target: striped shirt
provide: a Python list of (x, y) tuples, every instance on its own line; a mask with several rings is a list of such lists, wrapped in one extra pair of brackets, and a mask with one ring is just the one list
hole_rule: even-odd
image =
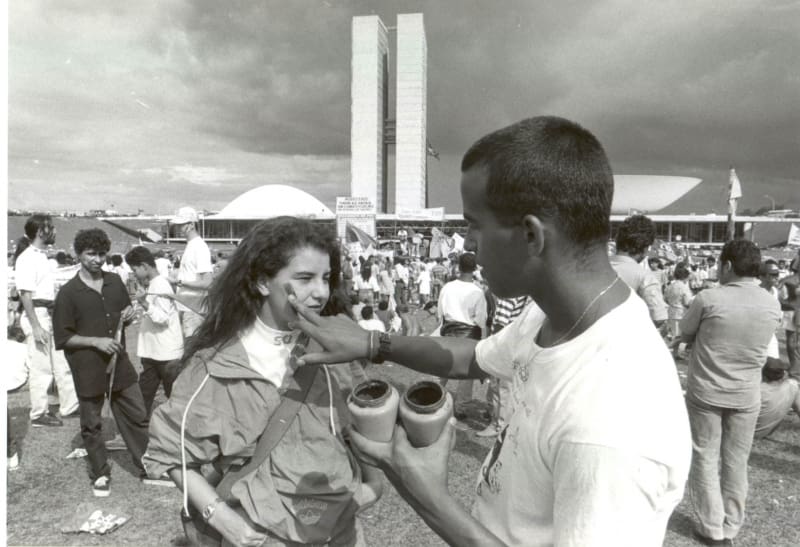
[(492, 334), (495, 334), (511, 323), (521, 314), (523, 310), (532, 300), (529, 296), (525, 296), (510, 298), (502, 298), (495, 296), (495, 311), (492, 326)]

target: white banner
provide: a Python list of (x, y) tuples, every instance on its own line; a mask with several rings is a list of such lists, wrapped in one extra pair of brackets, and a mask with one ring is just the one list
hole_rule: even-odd
[(369, 197), (337, 197), (336, 204), (336, 214), (337, 234), (339, 238), (345, 238), (345, 230), (347, 222), (376, 238), (376, 208), (374, 203)]
[(445, 220), (445, 207), (437, 207), (435, 208), (416, 209), (402, 208), (396, 208), (397, 220), (412, 220), (435, 221), (441, 221)]
[(796, 224), (792, 223), (789, 233), (788, 238), (787, 245), (792, 246), (800, 246), (800, 228)]

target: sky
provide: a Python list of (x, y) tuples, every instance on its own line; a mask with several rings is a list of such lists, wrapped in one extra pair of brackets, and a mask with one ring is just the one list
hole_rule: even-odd
[(723, 208), (729, 166), (735, 166), (744, 190), (740, 208), (782, 203), (800, 209), (800, 1), (703, 1), (572, 0), (560, 2), (450, 0), (391, 2), (316, 0), (269, 1), (163, 0), (112, 3), (107, 0), (27, 0), (9, 4), (9, 207), (42, 210), (116, 209), (125, 212), (173, 213), (182, 204), (217, 211), (241, 193), (263, 184), (290, 184), (307, 191), (333, 208), (336, 196), (349, 194), (350, 48), (352, 16), (378, 14), (390, 28), (399, 13), (424, 12), (428, 49), (428, 138), (441, 157), (429, 161), (429, 204), (460, 213), (459, 160), (471, 143), (488, 132), (532, 115), (553, 114), (576, 121), (600, 137), (616, 173), (697, 176), (705, 181), (672, 207)]

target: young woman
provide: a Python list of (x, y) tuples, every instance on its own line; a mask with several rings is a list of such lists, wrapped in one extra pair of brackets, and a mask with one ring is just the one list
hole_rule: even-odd
[(291, 330), (290, 324), (296, 317), (287, 299), (290, 293), (307, 306), (321, 313), (338, 282), (340, 261), (337, 244), (329, 234), (308, 221), (283, 216), (259, 224), (243, 240), (209, 291), (207, 313), (195, 336), (188, 341), (183, 361), (185, 367), (174, 385), (170, 400), (155, 411), (150, 425), (151, 439), (144, 460), (149, 476), (157, 477), (166, 472), (184, 491), (184, 511), (201, 513), (208, 524), (234, 545), (301, 545), (305, 544), (360, 545), (364, 542), (355, 522), (355, 513), (380, 497), (380, 480), (375, 471), (367, 478), (340, 434), (348, 418), (338, 374), (323, 366), (316, 372), (308, 394), (279, 442), (256, 471), (238, 480), (230, 490), (234, 501), (221, 501), (214, 487), (219, 477), (201, 473), (200, 467), (210, 463), (221, 476), (248, 461), (296, 371), (291, 356), (300, 332)]

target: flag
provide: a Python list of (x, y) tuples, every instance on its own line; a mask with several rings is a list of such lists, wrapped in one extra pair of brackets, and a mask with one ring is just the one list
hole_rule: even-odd
[(439, 160), (439, 154), (433, 147), (429, 141), (427, 141), (427, 155), (434, 157), (437, 160)]
[(442, 231), (435, 227), (431, 227), (432, 236), (429, 254), (430, 258), (446, 257), (451, 252), (453, 245), (450, 238), (443, 233)]
[(729, 209), (729, 215), (735, 215), (738, 200), (742, 197), (741, 185), (734, 168), (731, 167), (729, 177), (728, 199)]
[(355, 226), (348, 221), (346, 224), (346, 241), (353, 243), (357, 242), (361, 244), (362, 248), (365, 249), (371, 246), (376, 250), (379, 246), (378, 241), (372, 236)]
[(789, 232), (787, 244), (789, 246), (800, 246), (800, 228), (796, 224), (792, 223)]

